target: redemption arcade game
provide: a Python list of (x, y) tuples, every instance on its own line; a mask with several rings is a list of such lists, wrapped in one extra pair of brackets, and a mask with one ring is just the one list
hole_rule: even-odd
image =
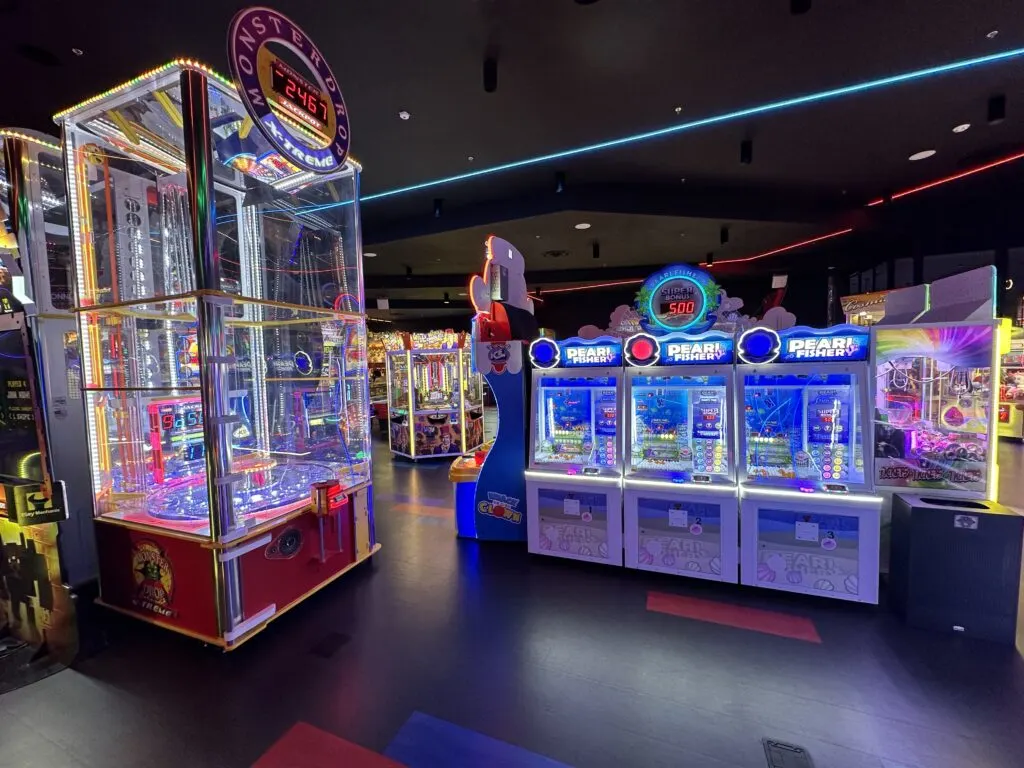
[(42, 464), (41, 454), (46, 456), (47, 472), (71, 491), (67, 499), (66, 516), (59, 525), (60, 566), (66, 581), (74, 589), (95, 579), (97, 570), (90, 495), (85, 492), (89, 484), (89, 452), (85, 429), (76, 320), (73, 311), (72, 263), (62, 155), (58, 140), (32, 132), (0, 129), (4, 162), (0, 169), (0, 186), (4, 189), (8, 220), (13, 239), (3, 258), (15, 294), (20, 293), (26, 328), (38, 376), (34, 397), (38, 398), (39, 429), (48, 448), (29, 463)]
[(229, 51), (235, 84), (192, 61), (177, 60), (61, 113), (71, 212), (83, 376), (100, 565), (101, 601), (113, 609), (231, 650), (279, 615), (377, 551), (373, 530), (365, 328), (359, 231), (358, 165), (348, 158), (348, 116), (334, 77), (312, 42), (292, 21), (263, 7), (240, 11), (231, 24)]
[(998, 414), (998, 436), (1020, 440), (1024, 439), (1024, 328), (1012, 327), (1009, 351), (1002, 356), (1001, 363)]
[(622, 341), (616, 337), (604, 336), (591, 340), (572, 338), (560, 341), (540, 337), (531, 343), (528, 354), (534, 367), (530, 462), (526, 472), (528, 548), (529, 552), (622, 566), (622, 381)]
[(627, 363), (625, 395), (626, 434), (623, 519), (625, 563), (627, 567), (736, 583), (738, 577), (738, 514), (734, 445), (733, 406), (735, 401), (734, 342), (733, 335), (708, 329), (715, 321), (720, 292), (709, 275), (701, 270), (682, 265), (670, 267), (653, 275), (639, 292), (636, 308), (643, 330), (624, 341), (624, 356)]
[(864, 437), (870, 427), (868, 354), (869, 329), (841, 324), (823, 331), (799, 326), (780, 331), (761, 326), (745, 331), (737, 341), (738, 412), (740, 419), (741, 582), (749, 585), (868, 603), (878, 601), (879, 526), (882, 498), (871, 493), (871, 452), (864, 449)]
[(483, 442), (484, 415), (481, 377), (473, 368), (467, 334), (447, 330), (402, 335), (402, 349), (387, 352), (390, 450), (393, 454), (415, 460), (432, 457), (457, 456), (480, 447)]

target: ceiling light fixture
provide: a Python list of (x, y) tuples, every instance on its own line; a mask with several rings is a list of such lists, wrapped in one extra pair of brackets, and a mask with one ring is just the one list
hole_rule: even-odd
[(376, 258), (377, 254), (373, 252), (364, 252), (363, 255), (364, 258)]
[(600, 288), (639, 284), (646, 281), (643, 279), (632, 279), (581, 286), (576, 286), (564, 288), (544, 289), (543, 294), (545, 295), (557, 293), (573, 292)]
[(923, 150), (910, 155), (908, 159), (913, 162), (914, 162), (929, 158), (936, 154), (936, 150), (932, 149)]
[[(948, 63), (798, 96), (684, 122), (646, 132), (620, 137), (565, 150), (528, 157), (520, 160), (443, 177), (383, 191), (361, 197), (361, 202), (383, 199), (448, 184), (600, 151), (616, 148), (709, 126), (779, 111), (803, 105), (831, 100), (945, 74), (1024, 57), (1024, 48), (1017, 48), (983, 56), (959, 60)], [(268, 209), (263, 213), (310, 213), (351, 204), (350, 200), (311, 206), (276, 210)]]
[(740, 149), (740, 163), (746, 165), (752, 164), (753, 143), (751, 139), (746, 139), (741, 142)]
[(459, 292), (457, 295), (461, 297), (464, 297), (468, 295), (466, 292)]
[(447, 305), (448, 304), (450, 304), (450, 296), (448, 292), (443, 293), (443, 303)]
[(957, 134), (965, 132), (971, 127), (971, 123), (962, 123), (953, 127), (952, 131)]
[(475, 157), (473, 155), (470, 155), (466, 157), (469, 162), (473, 162), (475, 161)]
[(411, 113), (405, 110), (398, 111), (399, 118), (404, 121), (408, 121), (411, 117)]
[(998, 30), (992, 30), (986, 34), (986, 38), (990, 40), (994, 39), (998, 36), (999, 32)]
[(78, 48), (72, 48), (71, 50), (72, 54), (79, 57), (84, 55), (84, 51), (82, 49)]
[(585, 230), (590, 229), (592, 225), (586, 222), (582, 222), (573, 226), (577, 230)]
[(683, 111), (683, 107), (681, 106), (677, 106), (674, 108), (675, 114), (680, 115)]

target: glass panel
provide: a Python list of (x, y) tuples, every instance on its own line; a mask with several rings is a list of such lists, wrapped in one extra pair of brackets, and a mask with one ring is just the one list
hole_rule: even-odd
[(350, 168), (328, 179), (300, 171), (275, 150), (258, 130), (250, 130), (246, 111), (236, 97), (211, 84), (209, 89), (214, 169), (214, 176), (218, 183), (216, 198), (218, 244), (222, 251), (221, 289), (227, 293), (309, 307), (357, 313), (364, 312), (360, 267), (356, 174)]
[(345, 489), (370, 481), (369, 405), (366, 384), (365, 327), (362, 318), (344, 318), (291, 308), (261, 305), (240, 300), (235, 304), (235, 316), (228, 319), (229, 344), (237, 361), (230, 366), (227, 384), (228, 412), (234, 424), (231, 434), (231, 474), (239, 477), (233, 485), (235, 516), (249, 524), (268, 520), (309, 504), (312, 483), (337, 479)]
[(815, 482), (840, 485), (863, 484), (864, 476), (861, 428), (857, 404), (857, 378), (854, 373), (836, 374), (797, 374), (747, 375), (744, 381), (746, 472), (748, 479), (809, 480)]
[(97, 514), (208, 536), (209, 528), (205, 514), (192, 514), (195, 507), (205, 508), (206, 476), (202, 406), (198, 386), (199, 365), (195, 300), (130, 305), (81, 313), (79, 323), (83, 341), (79, 375), (84, 377), (94, 490)]
[(876, 333), (875, 444), (875, 471), (877, 484), (895, 487), (944, 488), (981, 492), (987, 488), (988, 435), (992, 392), (991, 369), (994, 338), (993, 327), (969, 327), (878, 329)]
[(566, 377), (542, 376), (536, 390), (536, 441), (533, 461), (537, 465), (564, 465), (586, 469), (611, 469), (618, 464), (616, 377)]
[(417, 412), (426, 411), (459, 410), (459, 388), (458, 352), (446, 352), (442, 353), (413, 353), (414, 405)]
[[(68, 132), (74, 165), (70, 176), (77, 186), (75, 196), (77, 220), (79, 300), (84, 305), (118, 303), (185, 293), (195, 288), (185, 171), (180, 161), (181, 131), (166, 115), (165, 110), (148, 97), (135, 100), (119, 110), (111, 110), (81, 125), (94, 134), (70, 126)], [(109, 137), (132, 150), (130, 156), (102, 138)]]
[(725, 376), (677, 376), (638, 376), (632, 379), (631, 390), (632, 415), (630, 469), (635, 472), (653, 475), (673, 475), (682, 480), (692, 480), (695, 474), (707, 480), (728, 480), (731, 475), (728, 425), (728, 402)]
[(472, 355), (469, 349), (463, 351), (463, 387), (465, 402), (467, 410), (483, 409), (483, 378), (472, 365)]
[(408, 359), (405, 352), (399, 353), (389, 353), (390, 375), (389, 389), (390, 393), (390, 407), (394, 412), (404, 414), (408, 412), (409, 406), (409, 382)]
[(32, 397), (32, 390), (38, 384), (28, 351), (28, 340), (25, 330), (11, 322), (11, 317), (6, 316), (4, 325), (0, 327), (0, 475), (42, 482), (44, 478), (42, 455), (45, 445), (37, 428), (39, 414)]
[(65, 196), (65, 182), (62, 162), (58, 154), (40, 151), (38, 157), (41, 195), (45, 228), (45, 245), (47, 258), (48, 288), (52, 308), (56, 310), (70, 310), (74, 304), (74, 292), (72, 280), (72, 260), (67, 223), (67, 212)]

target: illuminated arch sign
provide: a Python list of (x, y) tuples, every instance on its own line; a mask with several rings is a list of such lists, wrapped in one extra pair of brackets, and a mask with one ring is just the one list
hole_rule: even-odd
[(671, 333), (658, 337), (645, 333), (636, 334), (624, 342), (624, 357), (629, 365), (639, 367), (689, 365), (731, 365), (734, 360), (734, 341), (732, 335), (719, 331), (710, 331), (702, 334)]
[(529, 347), (529, 354), (532, 365), (537, 368), (618, 367), (622, 365), (622, 343), (620, 339), (609, 336), (604, 336), (591, 340), (576, 337), (558, 341), (544, 337), (534, 340)]
[[(286, 158), (301, 169), (320, 174), (332, 173), (344, 166), (349, 151), (350, 137), (348, 113), (337, 81), (318, 49), (300, 27), (279, 12), (265, 7), (251, 7), (237, 13), (230, 24), (228, 48), (230, 69), (240, 97), (249, 115), (269, 142)], [(273, 51), (272, 47), (287, 56), (287, 60)]]
[(649, 333), (657, 336), (674, 331), (685, 331), (689, 333), (700, 333), (711, 328), (716, 320), (720, 301), (720, 290), (711, 275), (700, 269), (685, 265), (674, 265), (658, 271), (646, 280), (637, 295), (635, 305), (640, 318), (641, 327)]
[(815, 329), (799, 326), (779, 331), (765, 327), (755, 327), (744, 332), (738, 340), (737, 353), (740, 361), (749, 364), (819, 362), (860, 362), (868, 359), (870, 335), (865, 327), (844, 324), (825, 329)]

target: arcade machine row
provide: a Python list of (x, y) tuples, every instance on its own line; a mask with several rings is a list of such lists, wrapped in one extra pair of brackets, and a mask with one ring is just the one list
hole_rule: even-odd
[[(248, 9), (232, 21), (232, 64), (239, 88), (204, 66), (179, 59), (57, 115), (63, 127), (74, 251), (83, 390), (90, 450), (102, 603), (121, 612), (228, 649), (236, 647), (291, 607), (374, 554), (366, 345), (358, 198), (359, 165), (336, 151), (347, 116), (333, 77), (321, 58), (301, 54), (313, 45), (291, 21), (266, 9)], [(237, 63), (237, 40), (256, 38), (259, 66)], [(288, 65), (279, 56), (286, 36), (290, 41)]]
[(7, 296), (21, 308), (38, 379), (35, 391), (38, 423), (46, 449), (47, 472), (71, 491), (59, 527), (59, 561), (64, 580), (74, 589), (96, 578), (97, 567), (93, 532), (91, 498), (85, 491), (89, 483), (88, 459), (89, 453), (85, 430), (76, 320), (72, 311), (73, 301), (72, 268), (63, 165), (59, 140), (29, 131), (0, 130), (4, 161), (0, 169), (0, 180), (7, 194), (4, 201), (11, 230), (10, 248), (5, 250), (4, 262), (13, 295)]
[(540, 337), (531, 343), (528, 354), (534, 368), (529, 468), (526, 472), (528, 550), (534, 553), (622, 566), (622, 397), (624, 374), (622, 367), (622, 340), (606, 336), (591, 340), (572, 338), (560, 341)]
[(387, 352), (390, 450), (392, 454), (414, 460), (433, 457), (458, 456), (481, 447), (484, 435), (484, 414), (482, 378), (473, 366), (469, 338), (466, 334), (447, 330), (402, 335), (402, 349)]
[(627, 567), (718, 581), (738, 581), (738, 512), (732, 411), (735, 395), (733, 336), (715, 330), (700, 334), (669, 333), (659, 337), (646, 333), (635, 334), (625, 342), (626, 376), (626, 439), (623, 518), (625, 563)]
[(863, 442), (872, 421), (869, 403), (868, 328), (841, 324), (825, 330), (796, 327), (780, 331), (761, 326), (744, 332), (737, 341), (738, 414), (741, 421), (740, 437), (741, 579), (743, 584), (874, 604), (878, 599), (879, 532), (882, 498), (871, 493), (872, 459)]
[(1012, 327), (1011, 332), (1010, 347), (1008, 352), (1002, 356), (1001, 365), (998, 412), (998, 436), (1020, 440), (1024, 439), (1024, 328)]

